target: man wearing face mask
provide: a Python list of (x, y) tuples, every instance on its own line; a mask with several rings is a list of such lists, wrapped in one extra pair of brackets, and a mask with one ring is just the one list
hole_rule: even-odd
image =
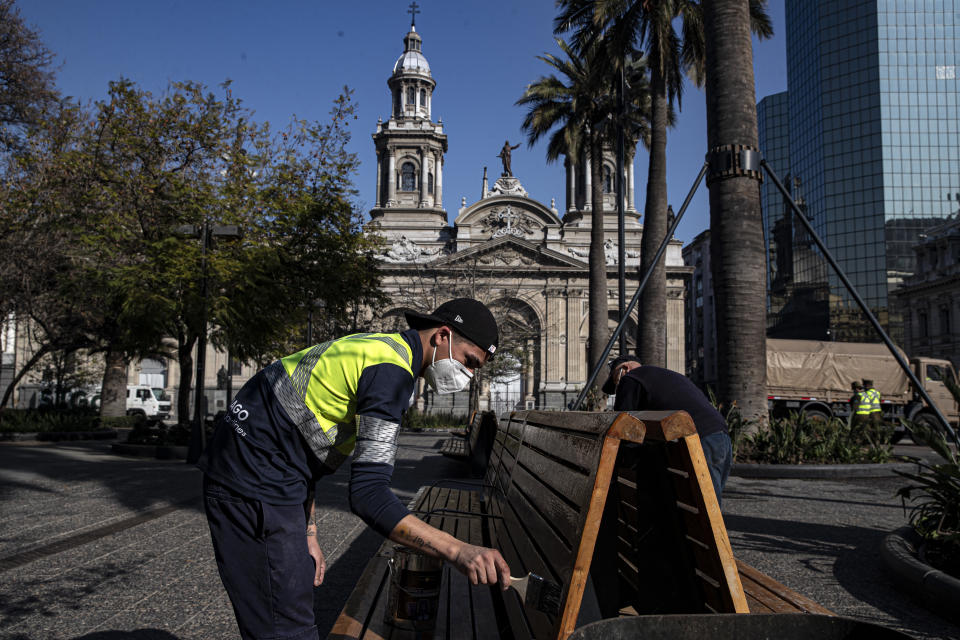
[(317, 539), (319, 525), (314, 516), (314, 485), (332, 473), (352, 454), (349, 491), (350, 509), (383, 536), (451, 563), (475, 584), (499, 583), (504, 590), (509, 586), (509, 567), (498, 551), (464, 543), (414, 517), (389, 489), (401, 419), (420, 375), (439, 394), (463, 390), (477, 369), (494, 356), (499, 340), (497, 323), (486, 305), (466, 297), (446, 302), (430, 314), (406, 313), (410, 329), (400, 333), (355, 334), (315, 346), (278, 360), (251, 378), (237, 394), (197, 464), (204, 472), (205, 505), (220, 576), (232, 602), (242, 638), (316, 638), (312, 587), (322, 584), (326, 567)]

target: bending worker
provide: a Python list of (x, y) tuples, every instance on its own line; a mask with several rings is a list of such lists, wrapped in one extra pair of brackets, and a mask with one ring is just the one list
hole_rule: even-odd
[(431, 314), (406, 313), (410, 329), (401, 333), (371, 333), (351, 335), (315, 346), (276, 361), (252, 377), (237, 394), (197, 464), (204, 472), (204, 502), (220, 576), (232, 603), (242, 638), (317, 639), (313, 605), (313, 587), (322, 584), (327, 565), (319, 545), (314, 498), (315, 481), (334, 472), (352, 453), (349, 492), (350, 509), (383, 536), (453, 564), (475, 584), (509, 584), (509, 567), (497, 550), (467, 544), (417, 519), (390, 490), (400, 424), (419, 375), (439, 394), (463, 390), (476, 370), (495, 354), (499, 332), (492, 313), (479, 301), (462, 297), (443, 304)]
[(704, 395), (686, 376), (664, 368), (641, 364), (637, 357), (623, 354), (610, 363), (610, 374), (601, 390), (608, 395), (616, 394), (614, 410), (683, 410), (690, 414), (697, 429), (719, 505), (722, 492), (732, 467), (732, 446), (725, 420)]

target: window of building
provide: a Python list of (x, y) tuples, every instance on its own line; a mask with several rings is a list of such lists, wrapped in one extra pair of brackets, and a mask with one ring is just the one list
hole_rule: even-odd
[(433, 195), (434, 191), (434, 177), (432, 172), (428, 174), (428, 193)]
[(939, 313), (940, 317), (940, 333), (946, 335), (951, 334), (950, 319), (950, 311), (949, 307), (944, 305), (940, 307)]
[(698, 275), (695, 280), (695, 304), (696, 308), (701, 308), (703, 305), (703, 289), (702, 276)]
[(426, 107), (426, 93), (425, 89), (421, 89), (420, 92), (420, 107), (425, 109)]
[(401, 191), (415, 191), (417, 187), (416, 173), (416, 169), (413, 163), (409, 162), (404, 162), (401, 168)]
[(604, 165), (602, 169), (603, 175), (603, 193), (613, 193), (614, 191), (613, 185), (612, 172), (609, 166)]
[(416, 100), (416, 92), (414, 87), (408, 87), (407, 90), (407, 99), (406, 97), (407, 106), (411, 107), (415, 106)]
[(928, 332), (927, 313), (924, 311), (917, 311), (917, 333), (918, 337), (925, 338), (928, 336)]

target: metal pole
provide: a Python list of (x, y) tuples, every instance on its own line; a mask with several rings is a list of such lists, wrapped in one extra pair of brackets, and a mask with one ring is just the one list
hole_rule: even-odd
[(932, 400), (908, 364), (902, 357), (894, 344), (834, 258), (799, 207), (787, 191), (773, 170), (765, 159), (761, 159), (761, 165), (785, 199), (790, 205), (794, 213), (804, 226), (846, 288), (874, 328), (911, 382), (928, 406), (936, 415), (942, 426), (959, 447), (960, 441), (946, 419)]
[(233, 375), (232, 371), (233, 367), (233, 359), (228, 347), (227, 371), (226, 388), (227, 409), (229, 412), (229, 406), (232, 401), (232, 379)]
[[(624, 194), (625, 136), (624, 132), (625, 124), (625, 79), (624, 68), (625, 60), (621, 60), (617, 97), (618, 101), (618, 110), (620, 119), (617, 134), (617, 179), (616, 186), (618, 225), (618, 318), (621, 322), (625, 316), (625, 301), (626, 297), (625, 276), (625, 227)], [(626, 335), (621, 332), (619, 344), (619, 354), (625, 354), (627, 350), (627, 344)]]
[(208, 224), (205, 220), (201, 230), (201, 326), (197, 344), (197, 359), (196, 368), (194, 420), (187, 460), (188, 463), (195, 463), (203, 452), (205, 445), (204, 413), (203, 409), (204, 391), (207, 322), (207, 294), (206, 253), (209, 230)]
[(638, 287), (617, 327), (611, 336), (604, 351), (592, 372), (587, 382), (576, 399), (570, 407), (570, 410), (577, 410), (585, 398), (589, 389), (593, 386), (599, 372), (606, 364), (606, 360), (614, 344), (622, 332), (624, 326), (654, 270), (676, 230), (688, 206), (707, 171), (709, 165), (704, 163), (694, 183), (684, 201), (673, 223), (667, 233), (653, 259), (650, 266), (643, 276)]

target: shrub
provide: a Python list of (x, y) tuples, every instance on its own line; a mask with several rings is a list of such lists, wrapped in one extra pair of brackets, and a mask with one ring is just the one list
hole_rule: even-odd
[[(743, 421), (734, 416), (731, 432), (736, 460), (742, 462), (785, 464), (820, 463), (834, 464), (855, 463), (879, 463), (889, 461), (892, 457), (892, 445), (893, 427), (885, 425), (878, 427), (867, 425), (853, 427), (852, 421), (811, 419), (802, 413), (793, 413), (786, 418), (772, 419), (768, 426), (759, 428), (753, 433), (747, 433)], [(732, 423), (728, 416), (728, 426)]]
[(409, 430), (420, 429), (448, 429), (463, 428), (467, 422), (467, 416), (464, 414), (458, 414), (451, 412), (423, 413), (415, 409), (409, 409), (403, 417), (402, 427)]
[[(942, 459), (942, 463), (932, 464), (923, 460), (917, 462), (919, 468), (916, 473), (902, 473), (898, 474), (912, 482), (896, 491), (906, 509), (908, 501), (913, 504), (909, 507), (909, 523), (926, 544), (926, 557), (931, 564), (956, 577), (960, 577), (960, 457), (948, 444), (940, 429), (917, 423), (907, 423), (906, 427), (918, 440), (926, 443)], [(960, 399), (960, 390), (949, 380), (947, 386), (956, 398)]]
[[(161, 422), (153, 423), (142, 421), (130, 432), (127, 442), (131, 444), (137, 444), (171, 446), (189, 446), (192, 428), (191, 423), (179, 423), (168, 425)], [(208, 420), (205, 424), (207, 442), (211, 438), (213, 430), (213, 422)]]
[(94, 431), (108, 426), (101, 424), (97, 410), (88, 408), (56, 408), (51, 407), (36, 409), (7, 409), (0, 413), (0, 432), (6, 433), (17, 432), (33, 433), (60, 432)]

